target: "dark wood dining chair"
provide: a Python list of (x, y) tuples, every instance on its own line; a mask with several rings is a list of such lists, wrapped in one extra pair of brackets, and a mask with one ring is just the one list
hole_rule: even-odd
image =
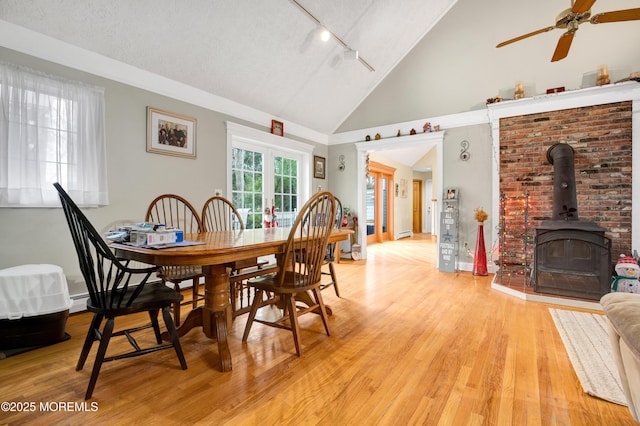
[[(86, 309), (94, 314), (76, 366), (77, 372), (83, 368), (95, 340), (100, 341), (85, 398), (91, 398), (103, 363), (146, 354), (160, 350), (174, 348), (182, 369), (187, 367), (175, 326), (170, 311), (172, 304), (182, 301), (182, 295), (160, 283), (148, 283), (149, 277), (159, 269), (157, 267), (129, 268), (128, 262), (119, 260), (104, 240), (60, 185), (56, 182), (54, 185), (59, 195), (79, 261), (79, 265), (89, 294)], [(149, 325), (114, 332), (115, 318), (147, 311), (150, 321)], [(111, 338), (117, 336), (125, 336), (134, 349), (128, 352), (106, 357), (107, 349)], [(153, 328), (157, 345), (142, 348), (136, 341), (132, 334), (149, 328)], [(158, 322), (158, 314), (160, 310), (172, 343), (163, 343)], [(104, 328), (99, 330), (105, 319)]]
[[(233, 262), (228, 266), (231, 268), (229, 280), (230, 284), (231, 305), (233, 318), (248, 312), (250, 307), (251, 300), (255, 294), (246, 283), (247, 278), (262, 275), (273, 272), (273, 268), (263, 268), (268, 263), (254, 257)], [(241, 216), (236, 208), (231, 201), (224, 197), (220, 196), (213, 196), (206, 201), (202, 209), (201, 218), (204, 232), (238, 230), (243, 230), (245, 226)]]
[[(157, 197), (150, 203), (144, 221), (182, 229), (185, 234), (198, 233), (202, 232), (202, 226), (200, 216), (193, 206), (183, 197), (173, 194), (164, 194)], [(163, 266), (157, 274), (163, 283), (169, 282), (173, 284), (176, 291), (181, 292), (180, 285), (183, 281), (192, 280), (192, 296), (191, 301), (177, 302), (173, 307), (175, 325), (180, 326), (181, 318), (181, 306), (191, 304), (192, 310), (196, 308), (199, 301), (204, 301), (204, 295), (200, 289), (200, 278), (204, 277), (202, 266)]]
[[(323, 283), (320, 287), (321, 291), (329, 287), (333, 286), (336, 296), (340, 297), (337, 277), (334, 264), (336, 260), (336, 256), (339, 256), (339, 243), (334, 242), (328, 244), (326, 254), (322, 265), (328, 265), (329, 272), (322, 271), (322, 275), (329, 275), (332, 281)], [(343, 209), (340, 201), (337, 197), (335, 198), (336, 204), (336, 212), (334, 228), (339, 230), (342, 226)]]
[[(293, 335), (297, 356), (301, 355), (298, 316), (312, 312), (320, 314), (326, 333), (330, 336), (330, 329), (327, 313), (320, 290), (322, 264), (324, 260), (329, 236), (334, 226), (336, 205), (333, 195), (328, 192), (317, 192), (302, 208), (291, 229), (282, 254), (278, 256), (278, 270), (276, 274), (266, 275), (249, 281), (250, 285), (258, 290), (251, 307), (242, 340), (247, 341), (253, 323), (257, 322), (270, 326), (290, 330)], [(263, 304), (263, 292), (271, 292), (284, 309), (282, 317), (272, 321), (256, 317), (257, 311)], [(308, 296), (310, 291), (312, 298), (307, 306), (297, 306), (296, 296), (301, 295)]]

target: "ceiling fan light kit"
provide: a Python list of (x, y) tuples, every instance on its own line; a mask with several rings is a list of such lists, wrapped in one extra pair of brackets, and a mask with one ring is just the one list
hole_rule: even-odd
[(555, 62), (564, 59), (568, 54), (575, 35), (580, 25), (586, 22), (593, 24), (617, 22), (640, 20), (640, 8), (621, 10), (601, 13), (591, 16), (591, 8), (597, 0), (575, 0), (571, 8), (565, 10), (556, 17), (555, 25), (551, 26), (528, 33), (500, 43), (495, 47), (499, 48), (533, 36), (556, 29), (566, 29), (566, 32), (561, 35), (556, 46), (551, 62)]

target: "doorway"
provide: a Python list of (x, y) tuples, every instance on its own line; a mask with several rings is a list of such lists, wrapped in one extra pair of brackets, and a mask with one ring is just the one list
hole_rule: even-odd
[(394, 202), (393, 193), (394, 183), (393, 176), (396, 169), (380, 163), (369, 161), (369, 173), (366, 180), (366, 228), (367, 242), (380, 242), (393, 239), (393, 220)]
[[(355, 142), (356, 152), (356, 185), (358, 189), (356, 193), (356, 211), (361, 212), (361, 224), (363, 224), (366, 216), (366, 180), (370, 162), (368, 157), (369, 153), (377, 152), (381, 153), (392, 152), (412, 152), (416, 158), (423, 156), (414, 154), (418, 151), (425, 152), (436, 146), (436, 159), (433, 163), (433, 181), (434, 193), (441, 194), (443, 190), (442, 183), (444, 179), (443, 172), (444, 155), (443, 150), (444, 132), (435, 132), (417, 133), (416, 135), (396, 137), (372, 141)], [(361, 245), (361, 253), (362, 259), (367, 259), (367, 249), (366, 226), (360, 226), (358, 231), (360, 236), (358, 240)], [(442, 203), (441, 198), (437, 198), (432, 205), (432, 212), (438, 212)], [(439, 231), (437, 223), (434, 223), (431, 229), (432, 234), (437, 236)], [(432, 196), (430, 191), (425, 199), (430, 200)], [(432, 213), (432, 217), (437, 216)]]
[(412, 187), (412, 217), (412, 230), (413, 234), (422, 233), (423, 223), (423, 217), (422, 187), (422, 180), (413, 180)]

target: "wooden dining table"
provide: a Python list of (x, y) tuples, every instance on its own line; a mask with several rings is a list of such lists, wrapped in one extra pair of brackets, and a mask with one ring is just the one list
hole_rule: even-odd
[[(227, 339), (227, 313), (230, 307), (229, 273), (227, 267), (234, 262), (246, 259), (282, 253), (290, 232), (290, 228), (258, 229), (210, 232), (184, 235), (186, 240), (203, 244), (178, 247), (154, 248), (146, 246), (139, 247), (120, 243), (112, 243), (111, 247), (115, 250), (118, 257), (159, 266), (202, 266), (205, 279), (205, 303), (191, 311), (178, 329), (178, 335), (182, 336), (195, 327), (201, 327), (206, 336), (217, 340), (221, 367), (221, 371), (232, 371), (232, 361)], [(337, 242), (348, 239), (354, 231), (337, 229), (330, 234), (329, 242)]]

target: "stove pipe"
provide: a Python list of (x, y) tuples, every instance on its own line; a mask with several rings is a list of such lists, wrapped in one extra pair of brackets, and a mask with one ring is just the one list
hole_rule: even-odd
[(565, 143), (556, 143), (547, 150), (547, 159), (554, 167), (554, 178), (553, 215), (552, 220), (569, 221), (575, 221), (579, 220), (578, 215), (576, 190), (574, 164), (574, 151), (572, 147)]

